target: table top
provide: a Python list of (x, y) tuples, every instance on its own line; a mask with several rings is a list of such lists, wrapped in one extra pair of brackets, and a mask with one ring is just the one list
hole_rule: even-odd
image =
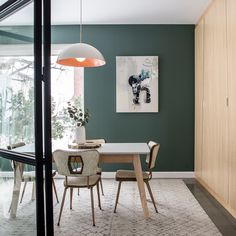
[(151, 151), (146, 143), (106, 143), (101, 145), (101, 147), (97, 149), (99, 153), (104, 155), (109, 154), (147, 154)]
[[(96, 149), (100, 154), (105, 155), (114, 154), (112, 155), (119, 154), (123, 155), (128, 154), (128, 155), (135, 154), (146, 154), (150, 153), (150, 150), (147, 144), (148, 143), (107, 143), (100, 145), (102, 146)], [(27, 144), (27, 145), (17, 148), (13, 150), (17, 152), (34, 153), (35, 148), (34, 144)], [(57, 149), (70, 150), (74, 150), (75, 151), (79, 149), (69, 149), (66, 145), (62, 145), (58, 143), (53, 143), (52, 148), (53, 152)], [(85, 150), (87, 149), (82, 149)]]

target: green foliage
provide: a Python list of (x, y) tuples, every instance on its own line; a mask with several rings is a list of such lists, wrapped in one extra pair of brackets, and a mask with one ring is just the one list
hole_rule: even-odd
[(33, 113), (34, 105), (33, 88), (30, 88), (27, 93), (25, 93), (21, 90), (11, 96), (10, 105), (7, 110), (11, 115), (9, 117), (9, 126), (12, 143), (17, 142), (19, 142), (19, 140), (23, 140), (27, 142), (32, 142), (34, 139), (34, 117)]
[[(9, 129), (12, 143), (18, 142), (23, 139), (26, 142), (34, 142), (34, 93), (33, 88), (30, 88), (28, 93), (24, 93), (21, 90), (11, 96), (11, 100), (9, 102), (9, 106), (7, 110), (10, 115), (8, 119), (9, 125)], [(56, 104), (52, 99), (52, 103), (51, 107), (52, 113), (52, 139), (62, 139), (64, 135), (65, 131), (65, 124), (69, 119), (67, 115), (64, 110), (57, 114), (55, 110)], [(2, 109), (0, 109), (0, 117), (2, 117)], [(0, 97), (0, 104), (1, 102), (1, 95)]]
[(2, 100), (2, 94), (0, 94), (0, 135), (2, 132), (2, 116), (3, 110), (2, 112), (3, 109), (2, 105), (3, 107)]
[(0, 144), (3, 148), (10, 144), (22, 141), (27, 142), (34, 142), (34, 95), (33, 80), (32, 67), (33, 61), (28, 59), (17, 57), (5, 57), (1, 58), (0, 69), (1, 80), (0, 101)]
[(66, 104), (68, 104), (67, 109), (67, 113), (68, 111), (69, 116), (74, 124), (79, 127), (80, 126), (85, 126), (86, 123), (88, 123), (90, 115), (89, 112), (89, 111), (87, 108), (84, 112), (80, 105), (78, 108), (76, 105), (76, 101), (73, 105), (70, 101)]
[(52, 138), (55, 139), (62, 139), (64, 135), (65, 129), (65, 123), (62, 115), (61, 117), (55, 110), (56, 106), (56, 104), (52, 97), (51, 101), (51, 105), (52, 121)]

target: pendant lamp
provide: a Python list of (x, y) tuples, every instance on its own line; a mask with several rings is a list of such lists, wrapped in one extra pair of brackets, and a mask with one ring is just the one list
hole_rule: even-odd
[(82, 0), (80, 0), (80, 43), (77, 43), (70, 46), (61, 51), (57, 59), (57, 63), (65, 66), (82, 67), (96, 67), (104, 65), (106, 63), (104, 58), (102, 54), (94, 47), (88, 44), (84, 43), (82, 43)]

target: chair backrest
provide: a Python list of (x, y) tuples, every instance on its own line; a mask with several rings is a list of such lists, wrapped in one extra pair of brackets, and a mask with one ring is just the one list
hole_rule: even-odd
[(150, 149), (150, 153), (151, 154), (147, 155), (146, 162), (148, 164), (148, 168), (151, 169), (155, 167), (155, 165), (158, 153), (160, 148), (160, 144), (157, 143), (153, 141), (149, 141), (148, 144), (148, 145)]
[(89, 142), (102, 144), (106, 143), (106, 140), (104, 139), (90, 139), (85, 141), (88, 142), (89, 144)]
[(27, 145), (23, 142), (19, 142), (19, 143), (12, 144), (8, 146), (7, 147), (8, 150), (10, 150), (20, 147)]
[(78, 151), (66, 150), (57, 150), (53, 152), (53, 157), (60, 175), (77, 177), (82, 176), (89, 176), (96, 175), (98, 166), (99, 157), (99, 153), (95, 150)]
[[(14, 161), (11, 161), (11, 166), (14, 170), (15, 169), (18, 167), (22, 169), (21, 173), (22, 172), (23, 174), (24, 165), (23, 163)], [(23, 142), (19, 142), (19, 143), (12, 144), (8, 146), (7, 147), (8, 150), (12, 150), (16, 148), (21, 147), (27, 145)]]

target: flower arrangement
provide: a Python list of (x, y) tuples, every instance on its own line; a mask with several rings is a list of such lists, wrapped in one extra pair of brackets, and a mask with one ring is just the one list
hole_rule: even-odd
[(89, 112), (89, 111), (87, 108), (84, 112), (82, 108), (78, 108), (70, 102), (67, 102), (68, 106), (67, 107), (67, 111), (70, 117), (76, 125), (78, 127), (85, 126), (86, 123), (88, 123), (90, 115)]

